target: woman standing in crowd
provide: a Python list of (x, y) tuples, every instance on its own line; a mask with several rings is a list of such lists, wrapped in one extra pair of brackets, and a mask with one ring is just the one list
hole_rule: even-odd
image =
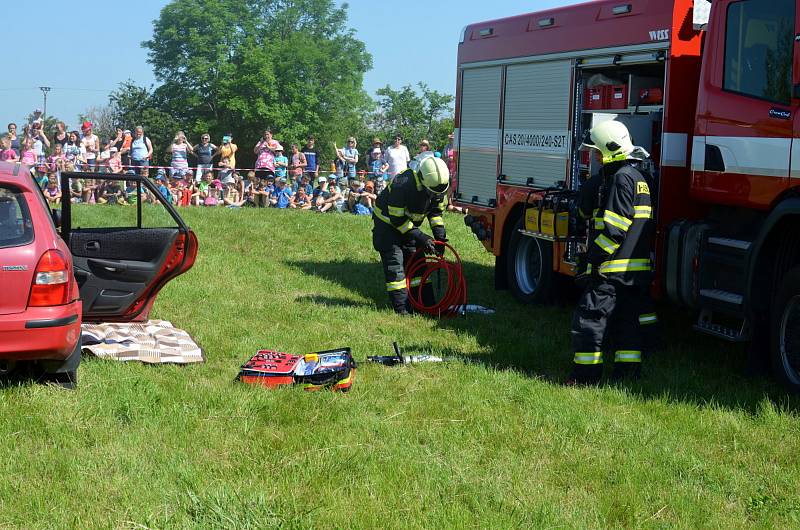
[(85, 154), (87, 169), (87, 171), (92, 172), (96, 171), (97, 159), (100, 149), (100, 142), (98, 137), (93, 132), (93, 124), (86, 120), (82, 125), (82, 131), (81, 142), (85, 149)]
[(64, 147), (64, 155), (67, 161), (72, 162), (76, 167), (80, 169), (82, 164), (85, 160), (83, 155), (85, 151), (79, 140), (79, 136), (77, 131), (73, 131), (68, 134), (68, 140)]
[(385, 154), (385, 159), (389, 166), (388, 171), (390, 179), (395, 177), (398, 174), (408, 169), (408, 163), (411, 161), (409, 152), (406, 146), (402, 144), (402, 136), (398, 134), (395, 136), (393, 145), (388, 147)]
[(17, 127), (16, 123), (9, 123), (7, 128), (8, 130), (8, 135), (10, 143), (10, 149), (14, 150), (18, 158), (21, 153), (21, 145), (20, 140), (17, 135)]
[(273, 139), (271, 130), (268, 129), (264, 131), (263, 136), (257, 143), (254, 148), (254, 153), (257, 157), (255, 167), (258, 177), (263, 179), (270, 175), (275, 176), (275, 165), (274, 161), (277, 142)]
[(55, 133), (52, 140), (53, 145), (60, 144), (63, 149), (68, 140), (68, 136), (64, 122), (60, 121), (55, 124)]
[(194, 154), (192, 147), (186, 142), (186, 138), (183, 131), (178, 131), (175, 136), (169, 150), (172, 156), (171, 163), (171, 171), (170, 176), (176, 177), (174, 176), (183, 177), (188, 171), (188, 154)]
[(238, 150), (238, 146), (233, 141), (232, 133), (228, 133), (223, 137), (221, 146), (214, 156), (220, 156), (221, 161), (225, 161), (225, 167), (235, 169), (236, 165), (236, 157), (235, 155)]
[(34, 120), (30, 129), (30, 136), (33, 141), (33, 149), (36, 154), (37, 162), (43, 162), (46, 157), (46, 149), (50, 149), (50, 142), (42, 129), (42, 120)]
[(211, 143), (210, 142), (210, 135), (206, 133), (201, 136), (201, 142), (194, 146), (193, 150), (197, 159), (197, 169), (195, 177), (195, 181), (200, 182), (202, 175), (205, 170), (213, 169), (213, 159), (218, 147)]
[(147, 176), (147, 168), (153, 152), (152, 144), (149, 138), (145, 136), (143, 128), (138, 125), (135, 130), (135, 136), (132, 140), (128, 151), (130, 155), (130, 165), (138, 168), (139, 175)]

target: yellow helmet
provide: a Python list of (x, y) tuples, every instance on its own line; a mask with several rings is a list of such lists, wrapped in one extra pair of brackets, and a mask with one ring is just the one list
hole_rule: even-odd
[(608, 120), (597, 125), (588, 131), (587, 139), (582, 144), (587, 147), (599, 150), (602, 156), (602, 163), (605, 164), (626, 160), (635, 149), (628, 130), (626, 126), (622, 123), (614, 120)]
[(449, 170), (445, 162), (439, 158), (430, 156), (423, 159), (419, 164), (417, 171), (418, 177), (423, 187), (431, 194), (442, 195), (448, 191), (450, 182), (450, 177)]

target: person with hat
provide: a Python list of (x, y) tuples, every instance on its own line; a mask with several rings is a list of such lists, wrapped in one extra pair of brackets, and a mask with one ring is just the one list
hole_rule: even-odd
[(107, 163), (110, 174), (111, 173), (117, 174), (122, 172), (122, 161), (119, 152), (118, 148), (115, 146), (110, 148), (110, 157)]
[[(439, 158), (428, 157), (421, 161), (417, 170), (407, 169), (395, 176), (391, 184), (378, 195), (373, 213), (373, 248), (379, 252), (383, 266), (386, 288), (392, 307), (397, 314), (404, 315), (409, 313), (405, 268), (409, 260), (418, 248), (428, 253), (440, 253), (444, 251), (435, 241), (446, 242), (446, 231), (442, 215), (446, 202), (446, 195), (449, 189), (450, 177), (446, 164)], [(427, 285), (422, 288), (423, 302), (433, 305), (433, 287)], [(427, 217), (434, 237), (426, 234), (419, 227)], [(420, 278), (411, 278), (410, 286), (419, 288)]]
[(579, 200), (580, 216), (589, 221), (588, 248), (581, 260), (578, 278), (584, 289), (574, 313), (572, 325), (573, 369), (565, 384), (598, 384), (602, 376), (604, 347), (610, 346), (615, 353), (612, 380), (640, 376), (643, 344), (639, 322), (640, 311), (652, 280), (651, 254), (655, 229), (652, 178), (640, 162), (650, 157), (646, 150), (634, 146), (627, 127), (618, 121), (611, 120), (602, 123), (589, 130), (583, 146), (595, 151), (602, 164), (600, 174), (592, 177), (584, 184)]
[(368, 168), (368, 181), (373, 182), (375, 189), (375, 193), (380, 193), (383, 189), (385, 184), (386, 172), (390, 166), (384, 160), (382, 147), (382, 143), (378, 137), (373, 140), (373, 146), (369, 153)]
[(275, 175), (278, 179), (287, 177), (289, 160), (284, 154), (283, 150), (284, 151), (283, 147), (280, 143), (276, 142), (273, 149), (274, 153), (274, 169)]
[(81, 128), (81, 143), (85, 150), (85, 156), (87, 169), (90, 173), (96, 171), (97, 159), (100, 152), (100, 140), (93, 132), (93, 124), (89, 121), (84, 121)]
[(291, 188), (287, 186), (287, 180), (284, 176), (276, 179), (275, 188), (270, 197), (269, 200), (271, 206), (276, 208), (283, 209), (289, 208), (291, 202), (292, 194)]

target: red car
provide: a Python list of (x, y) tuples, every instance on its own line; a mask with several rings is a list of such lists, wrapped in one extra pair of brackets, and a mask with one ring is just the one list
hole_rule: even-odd
[[(143, 321), (147, 319), (157, 294), (168, 281), (190, 269), (196, 258), (198, 245), (196, 236), (148, 179), (133, 175), (62, 173), (60, 184), (53, 182), (42, 191), (32, 178), (26, 166), (0, 162), (0, 373), (8, 373), (23, 361), (35, 361), (50, 380), (67, 387), (75, 386), (80, 359), (82, 322)], [(51, 211), (50, 205), (58, 204), (58, 193), (64, 193), (63, 209)]]

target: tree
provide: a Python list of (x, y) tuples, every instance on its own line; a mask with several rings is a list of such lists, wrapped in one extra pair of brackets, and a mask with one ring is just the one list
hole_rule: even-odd
[(303, 139), (310, 133), (315, 133), (328, 158), (333, 156), (329, 140), (348, 133), (347, 128), (363, 122), (373, 105), (362, 87), (364, 73), (370, 69), (372, 60), (363, 43), (355, 38), (353, 30), (346, 27), (348, 5), (336, 6), (332, 0), (178, 0), (165, 5), (155, 23), (152, 39), (143, 43), (156, 77), (163, 84), (152, 94), (161, 109), (185, 125), (190, 136), (209, 131), (215, 139), (230, 130), (236, 133), (243, 163), (253, 156), (250, 147), (267, 127), (275, 129), (279, 140), (286, 143)]
[(429, 140), (435, 149), (441, 149), (447, 142), (447, 136), (452, 130), (453, 97), (428, 88), (425, 83), (418, 83), (418, 91), (408, 84), (397, 91), (388, 86), (382, 88), (377, 91), (379, 111), (374, 118), (374, 126), (386, 139), (400, 133), (409, 145), (414, 145), (424, 138)]
[(116, 126), (113, 110), (110, 105), (96, 105), (88, 108), (78, 117), (80, 124), (87, 120), (93, 124), (93, 132), (100, 138), (103, 143), (114, 135)]
[(154, 149), (153, 163), (166, 163), (169, 159), (165, 156), (166, 148), (170, 145), (175, 132), (180, 128), (176, 119), (169, 113), (161, 110), (162, 102), (158, 100), (153, 91), (137, 85), (129, 80), (121, 83), (117, 89), (110, 94), (109, 99), (110, 112), (114, 126), (132, 130), (138, 126), (142, 126), (150, 139)]

